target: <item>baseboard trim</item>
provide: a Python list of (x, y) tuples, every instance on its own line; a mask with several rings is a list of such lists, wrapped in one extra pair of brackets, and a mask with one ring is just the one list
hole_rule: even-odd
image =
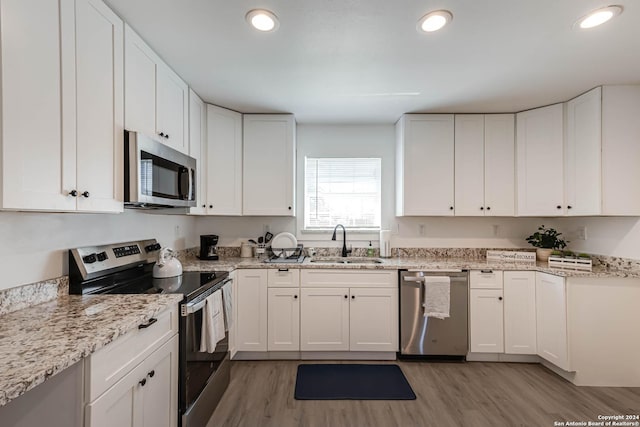
[(396, 360), (396, 352), (321, 352), (293, 351), (287, 352), (283, 351), (279, 352), (255, 352), (239, 351), (234, 355), (233, 360), (386, 360)]
[(526, 363), (541, 363), (542, 360), (543, 359), (536, 355), (507, 354), (501, 353), (468, 353), (466, 359), (467, 361), (484, 362), (503, 362)]

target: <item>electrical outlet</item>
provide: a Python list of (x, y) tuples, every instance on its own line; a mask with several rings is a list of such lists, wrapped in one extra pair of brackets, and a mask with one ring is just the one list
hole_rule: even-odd
[(420, 237), (421, 236), (425, 236), (425, 224), (419, 224), (418, 228)]
[(577, 228), (576, 235), (576, 239), (579, 240), (587, 240), (587, 230), (586, 226), (580, 226)]

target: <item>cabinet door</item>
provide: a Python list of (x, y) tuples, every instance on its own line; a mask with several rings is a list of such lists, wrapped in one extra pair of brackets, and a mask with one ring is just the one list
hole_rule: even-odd
[[(515, 120), (513, 114), (496, 114), (494, 115), (485, 115), (484, 154), (484, 178), (485, 216), (515, 216)], [(456, 203), (456, 214), (458, 208)]]
[(350, 305), (349, 309), (350, 323), (349, 335), (350, 339), (350, 351), (398, 351), (398, 289), (382, 289), (350, 288)]
[(505, 353), (514, 354), (528, 354), (533, 355), (537, 354), (536, 340), (536, 290), (535, 271), (504, 271), (504, 329)]
[(484, 160), (484, 115), (455, 115), (455, 216), (485, 216), (484, 176), (485, 175)]
[(300, 350), (305, 351), (349, 351), (349, 288), (302, 288), (301, 293), (301, 301)]
[(569, 370), (568, 349), (566, 292), (564, 278), (544, 273), (537, 272), (536, 277), (536, 306), (537, 328), (537, 347), (538, 355), (559, 367), (565, 370)]
[(196, 207), (190, 208), (190, 214), (204, 214), (206, 211), (206, 116), (206, 106), (194, 91), (190, 89), (189, 92), (189, 155), (196, 160)]
[(503, 306), (502, 299), (503, 291), (496, 289), (470, 289), (470, 352), (493, 353), (500, 353), (504, 352), (503, 328)]
[(454, 116), (449, 114), (445, 115), (430, 115), (408, 114), (403, 116), (397, 125), (396, 166), (396, 212), (397, 216), (426, 215), (449, 216), (454, 215)]
[(146, 44), (129, 26), (125, 24), (125, 126), (127, 130), (136, 131), (152, 136), (156, 136), (156, 56)]
[(295, 216), (294, 202), (295, 198), (295, 122), (292, 115), (244, 115), (243, 188), (243, 215)]
[(156, 86), (157, 101), (156, 108), (156, 131), (161, 137), (161, 141), (181, 152), (187, 154), (189, 149), (188, 130), (189, 117), (188, 114), (188, 87), (184, 81), (164, 63), (160, 62), (156, 64), (157, 75)]
[(75, 111), (74, 0), (47, 2), (35, 0), (3, 0), (0, 4), (0, 42), (2, 87), (0, 92), (2, 99), (1, 154), (2, 188), (2, 207), (6, 209), (61, 210), (75, 210), (77, 200), (67, 194), (75, 188)]
[(233, 281), (231, 282), (232, 288), (232, 303), (233, 301), (232, 323), (229, 327), (228, 334), (229, 346), (230, 358), (233, 359), (237, 351), (237, 301), (238, 283), (237, 278), (236, 271), (229, 272), (229, 278)]
[(137, 427), (141, 426), (143, 421), (142, 417), (143, 413), (139, 409), (142, 404), (142, 395), (138, 390), (143, 386), (138, 382), (142, 380), (142, 369), (134, 369), (98, 398), (86, 406), (85, 413), (85, 427)]
[(237, 351), (267, 351), (267, 269), (252, 269), (250, 270), (237, 270), (237, 278), (238, 282), (236, 303), (237, 311)]
[(640, 85), (630, 86), (604, 86), (602, 90), (602, 215), (640, 215), (640, 169), (637, 164), (640, 157), (640, 111)]
[(123, 48), (124, 26), (123, 21), (100, 0), (76, 0), (76, 86), (77, 118), (76, 122), (77, 142), (77, 209), (84, 211), (123, 212), (123, 187), (124, 87)]
[(300, 348), (300, 307), (299, 288), (268, 288), (268, 351), (298, 351)]
[(173, 338), (151, 355), (143, 362), (145, 369), (142, 374), (146, 382), (139, 390), (142, 394), (140, 409), (142, 413), (142, 427), (173, 427), (177, 426), (178, 406), (178, 338), (176, 334)]
[[(210, 215), (242, 215), (242, 115), (236, 112), (211, 105), (207, 105), (207, 139), (206, 162), (207, 175), (206, 212)], [(263, 182), (260, 186), (261, 192), (270, 193), (265, 191)]]
[(602, 88), (598, 87), (568, 102), (566, 107), (567, 117), (567, 136), (565, 144), (565, 198), (567, 206), (567, 215), (599, 215), (601, 211), (601, 132), (602, 116), (601, 112), (602, 100)]
[(517, 203), (519, 216), (559, 216), (564, 215), (563, 154), (563, 104), (556, 104), (550, 106), (527, 111), (517, 114)]

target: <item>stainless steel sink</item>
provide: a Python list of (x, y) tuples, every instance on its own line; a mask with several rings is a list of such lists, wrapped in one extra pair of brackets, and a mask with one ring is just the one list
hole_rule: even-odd
[(378, 264), (382, 264), (383, 262), (382, 260), (374, 258), (364, 258), (337, 257), (333, 258), (311, 258), (310, 263), (325, 264)]

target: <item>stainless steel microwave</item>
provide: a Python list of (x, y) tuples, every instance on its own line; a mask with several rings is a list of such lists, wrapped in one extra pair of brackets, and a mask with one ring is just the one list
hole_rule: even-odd
[(124, 160), (125, 180), (124, 202), (126, 208), (151, 208), (188, 207), (197, 206), (195, 197), (196, 191), (196, 160), (146, 135), (131, 131), (125, 131), (125, 156)]

